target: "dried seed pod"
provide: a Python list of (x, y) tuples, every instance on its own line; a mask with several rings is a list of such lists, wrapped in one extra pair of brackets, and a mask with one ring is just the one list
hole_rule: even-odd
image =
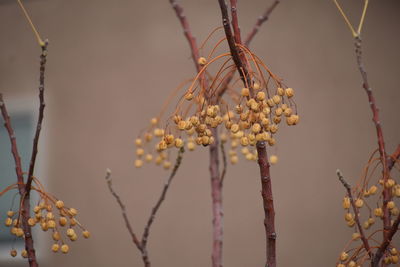
[(294, 95), (294, 90), (291, 88), (286, 88), (285, 91), (286, 96), (289, 98), (293, 97)]

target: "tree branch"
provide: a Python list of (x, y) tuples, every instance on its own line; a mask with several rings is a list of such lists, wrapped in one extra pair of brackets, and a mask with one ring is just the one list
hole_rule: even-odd
[[(388, 181), (389, 173), (388, 165), (385, 148), (383, 133), (379, 117), (379, 111), (376, 105), (376, 102), (371, 88), (368, 82), (367, 74), (364, 67), (362, 59), (362, 42), (360, 37), (356, 35), (355, 40), (355, 50), (357, 62), (358, 67), (362, 78), (363, 84), (364, 89), (367, 94), (370, 106), (373, 116), (372, 120), (373, 120), (376, 130), (378, 146), (379, 148), (380, 158), (383, 168), (383, 178), (384, 184)], [(390, 188), (384, 187), (383, 194), (383, 220), (384, 228), (383, 235), (384, 241), (388, 238), (387, 233), (390, 228), (391, 224), (390, 212), (386, 204), (391, 200), (390, 192)]]
[(3, 119), (4, 119), (4, 125), (8, 133), (11, 145), (11, 152), (13, 156), (15, 162), (15, 166), (17, 178), (19, 194), (23, 202), (22, 214), (21, 219), (24, 232), (25, 240), (25, 248), (28, 253), (28, 259), (30, 267), (38, 267), (33, 241), (31, 229), (30, 225), (28, 224), (28, 220), (30, 217), (30, 204), (26, 197), (25, 187), (23, 173), (21, 159), (18, 151), (15, 133), (12, 127), (10, 118), (7, 111), (6, 106), (4, 102), (2, 94), (0, 92), (0, 107)]
[(252, 30), (248, 35), (245, 41), (245, 45), (248, 46), (249, 46), (250, 42), (251, 42), (258, 31), (262, 24), (268, 20), (270, 15), (276, 7), (280, 2), (280, 0), (275, 0), (271, 6), (267, 8), (265, 12), (260, 16), (258, 18)]
[[(276, 237), (274, 221), (275, 212), (274, 209), (272, 191), (272, 186), (270, 176), (269, 165), (267, 155), (265, 142), (258, 141), (256, 145), (262, 185), (262, 193), (265, 216), (264, 222), (266, 233), (266, 267), (276, 267)], [(231, 27), (229, 23), (229, 18), (226, 4), (224, 0), (218, 0), (220, 7), (225, 34), (230, 48), (232, 58), (241, 77), (244, 86), (249, 85), (251, 96), (253, 91), (251, 86), (252, 84), (247, 69), (247, 61), (243, 62), (238, 49), (235, 43), (235, 38), (233, 37)], [(240, 34), (236, 34), (236, 40), (241, 45)], [(236, 6), (236, 1), (230, 0), (234, 7)], [(232, 27), (238, 31), (239, 27), (235, 25)], [(238, 24), (237, 18), (232, 21)], [(235, 12), (232, 16), (236, 16)]]
[(388, 167), (389, 171), (393, 168), (397, 160), (399, 159), (400, 155), (400, 144), (399, 144), (396, 149), (395, 151), (388, 160)]
[(368, 241), (365, 235), (359, 219), (359, 213), (352, 195), (351, 188), (351, 187), (344, 178), (340, 170), (337, 170), (336, 173), (340, 181), (346, 189), (349, 198), (354, 212), (354, 215), (357, 227), (361, 237), (365, 250), (367, 251), (370, 258), (370, 259), (374, 258)]
[(38, 145), (40, 134), (42, 127), (42, 120), (43, 122), (45, 104), (44, 99), (44, 88), (45, 72), (48, 42), (46, 40), (45, 43), (42, 47), (42, 53), (40, 57), (40, 66), (39, 89), (39, 100), (40, 102), (38, 119), (36, 129), (35, 135), (33, 141), (33, 145), (30, 163), (29, 168), (27, 181), (25, 189), (26, 191), (26, 197), (29, 198), (34, 171), (38, 149)]
[(266, 234), (266, 254), (267, 258), (265, 267), (276, 267), (276, 238), (277, 236), (275, 230), (275, 214), (273, 200), (272, 190), (272, 186), (270, 174), (270, 166), (267, 155), (266, 146), (265, 142), (258, 142), (257, 145), (258, 158), (258, 162), (260, 170), (261, 183), (262, 189), (262, 193), (264, 212), (265, 216), (264, 223)]
[(146, 224), (141, 240), (138, 239), (132, 227), (126, 212), (125, 206), (120, 197), (114, 190), (112, 186), (111, 171), (108, 169), (105, 177), (107, 182), (108, 187), (110, 192), (114, 197), (120, 207), (125, 224), (128, 231), (131, 237), (133, 242), (141, 253), (143, 262), (145, 267), (150, 267), (151, 265), (149, 258), (147, 247), (148, 237), (149, 239), (151, 225), (152, 225), (156, 216), (157, 212), (161, 206), (164, 201), (170, 185), (178, 170), (181, 164), (183, 157), (184, 150), (185, 149), (181, 148), (178, 153), (174, 167), (170, 175), (164, 185), (161, 194), (151, 212)]

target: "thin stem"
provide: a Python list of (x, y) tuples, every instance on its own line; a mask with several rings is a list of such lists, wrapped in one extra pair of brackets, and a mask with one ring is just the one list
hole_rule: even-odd
[(36, 258), (30, 224), (29, 226), (28, 221), (30, 217), (30, 205), (29, 198), (23, 197), (26, 195), (25, 188), (21, 159), (18, 151), (15, 133), (12, 127), (10, 118), (7, 111), (6, 106), (4, 102), (2, 94), (0, 92), (0, 107), (3, 119), (4, 119), (4, 125), (8, 133), (11, 145), (11, 152), (14, 158), (16, 170), (18, 188), (21, 199), (23, 199), (22, 218), (21, 220), (24, 231), (25, 241), (25, 248), (28, 253), (28, 261), (30, 267), (37, 267), (39, 266)]
[[(372, 119), (374, 123), (376, 130), (378, 146), (379, 148), (380, 158), (383, 168), (383, 173), (382, 171), (384, 185), (386, 183), (389, 177), (389, 172), (387, 159), (386, 155), (384, 139), (383, 132), (380, 121), (379, 116), (379, 111), (377, 107), (375, 98), (371, 87), (368, 82), (367, 73), (365, 70), (362, 59), (362, 43), (360, 37), (355, 37), (355, 48), (357, 63), (362, 78), (363, 84), (363, 88), (367, 94), (369, 103), (372, 113), (373, 117)], [(391, 199), (390, 189), (385, 186), (383, 192), (383, 212), (384, 210), (383, 219), (384, 228), (383, 237), (385, 241), (388, 237), (387, 236), (387, 232), (390, 228), (390, 212), (387, 206), (387, 204)]]
[(131, 237), (133, 242), (141, 253), (143, 262), (145, 267), (150, 267), (151, 265), (149, 258), (147, 247), (147, 244), (150, 233), (150, 230), (155, 218), (158, 211), (164, 201), (168, 191), (169, 187), (179, 168), (181, 164), (183, 157), (184, 150), (185, 149), (181, 148), (178, 153), (174, 167), (172, 171), (164, 185), (161, 193), (156, 203), (152, 209), (149, 217), (146, 224), (141, 240), (140, 241), (135, 233), (127, 215), (125, 206), (120, 197), (114, 190), (112, 186), (111, 172), (108, 168), (106, 175), (106, 179), (109, 190), (116, 200), (121, 210), (123, 219), (125, 223), (127, 229)]
[(33, 178), (36, 159), (38, 152), (38, 146), (40, 134), (41, 132), (44, 113), (45, 104), (44, 99), (44, 91), (45, 69), (46, 65), (47, 49), (48, 44), (47, 41), (43, 47), (42, 45), (42, 53), (40, 57), (40, 66), (39, 89), (39, 100), (40, 102), (38, 119), (36, 129), (35, 135), (33, 141), (33, 145), (30, 163), (29, 168), (27, 181), (25, 189), (28, 199), (30, 193), (31, 185)]
[(267, 8), (265, 12), (260, 16), (258, 18), (250, 33), (248, 35), (245, 41), (245, 46), (249, 46), (250, 43), (253, 39), (257, 32), (258, 32), (261, 25), (268, 20), (270, 15), (276, 7), (280, 2), (280, 0), (275, 0), (271, 6)]
[(370, 258), (371, 259), (373, 258), (373, 254), (372, 254), (368, 240), (365, 235), (359, 219), (359, 213), (354, 200), (353, 195), (352, 197), (351, 187), (348, 183), (344, 178), (340, 170), (337, 170), (337, 175), (340, 181), (346, 189), (349, 198), (354, 212), (354, 215), (357, 227), (361, 237), (365, 250), (367, 251)]

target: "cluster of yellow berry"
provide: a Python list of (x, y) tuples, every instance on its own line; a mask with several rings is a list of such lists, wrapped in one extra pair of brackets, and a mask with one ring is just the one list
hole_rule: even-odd
[[(69, 252), (69, 248), (62, 236), (61, 229), (60, 227), (67, 227), (66, 231), (66, 235), (70, 241), (77, 241), (78, 236), (74, 228), (76, 226), (80, 228), (82, 232), (82, 236), (85, 238), (90, 238), (90, 232), (86, 230), (76, 218), (78, 211), (74, 208), (67, 208), (62, 200), (59, 200), (52, 202), (52, 199), (47, 199), (42, 201), (33, 208), (34, 216), (28, 219), (27, 224), (32, 227), (39, 225), (42, 231), (47, 232), (48, 230), (52, 231), (52, 237), (55, 242), (50, 249), (54, 252), (60, 251), (65, 254)], [(18, 238), (24, 238), (24, 231), (22, 227), (21, 212), (8, 211), (6, 220), (5, 221), (5, 225), (10, 228), (10, 232)], [(9, 254), (14, 257), (17, 255), (17, 251), (13, 248)], [(27, 257), (27, 251), (25, 249), (20, 253), (23, 258)]]
[[(238, 162), (238, 156), (235, 150), (239, 145), (243, 147), (242, 152), (247, 160), (256, 160), (257, 156), (256, 149), (247, 147), (255, 146), (257, 141), (265, 141), (272, 147), (276, 142), (274, 136), (278, 131), (283, 116), (288, 126), (295, 125), (299, 122), (299, 117), (293, 110), (294, 103), (292, 99), (295, 91), (291, 88), (284, 89), (278, 86), (275, 95), (269, 98), (266, 97), (266, 92), (262, 91), (259, 83), (254, 83), (252, 90), (256, 96), (250, 97), (250, 88), (242, 88), (240, 97), (235, 107), (234, 111), (227, 109), (223, 113), (221, 110), (221, 105), (207, 105), (207, 101), (201, 96), (193, 99), (192, 93), (185, 95), (185, 99), (189, 101), (196, 101), (196, 103), (201, 109), (193, 115), (185, 118), (177, 114), (172, 117), (174, 127), (167, 133), (164, 129), (157, 127), (159, 122), (156, 117), (151, 120), (151, 131), (147, 131), (142, 138), (135, 139), (137, 159), (134, 166), (139, 167), (143, 166), (144, 162), (154, 162), (158, 165), (163, 165), (165, 169), (171, 168), (171, 163), (166, 152), (170, 148), (181, 148), (186, 144), (187, 149), (191, 151), (195, 150), (196, 146), (208, 146), (214, 142), (214, 138), (212, 129), (224, 124), (223, 130), (221, 130), (221, 141), (224, 142), (230, 141), (231, 149), (229, 153), (231, 163), (234, 164)], [(152, 141), (154, 135), (158, 139), (154, 151), (159, 155), (153, 156), (151, 149), (146, 153), (145, 146)], [(277, 158), (272, 156), (272, 163), (276, 163)]]
[[(376, 223), (376, 219), (380, 219), (383, 220), (384, 214), (383, 208), (378, 204), (376, 208), (372, 208), (365, 202), (369, 198), (377, 195), (380, 186), (382, 191), (384, 188), (391, 189), (391, 195), (394, 197), (400, 198), (400, 185), (396, 183), (394, 179), (390, 178), (385, 182), (381, 179), (377, 184), (369, 187), (365, 186), (361, 189), (357, 189), (356, 195), (359, 196), (354, 200), (354, 204), (358, 211), (358, 215), (361, 220), (360, 213), (362, 208), (367, 207), (368, 212), (368, 216), (365, 221), (361, 222), (364, 229), (364, 231), (368, 230)], [(354, 266), (361, 266), (367, 257), (361, 257), (356, 253), (361, 250), (354, 250), (355, 252), (353, 255), (349, 256), (349, 251), (353, 251), (350, 249), (346, 249), (339, 256), (340, 263), (337, 264), (337, 267)], [(346, 211), (344, 218), (348, 227), (355, 227), (356, 223), (355, 218), (355, 214), (350, 211), (352, 207), (351, 199), (347, 196), (343, 198), (342, 206)], [(399, 256), (396, 247), (392, 246), (385, 253), (383, 260), (384, 264), (395, 264), (399, 262)], [(394, 200), (389, 200), (386, 205), (392, 218), (399, 215), (400, 211)], [(356, 230), (352, 235), (350, 244), (355, 241), (359, 241), (361, 237), (360, 233)], [(373, 233), (369, 235), (368, 239), (373, 238), (374, 234), (381, 232), (374, 229)], [(395, 220), (391, 219), (391, 224), (393, 224)]]
[[(139, 168), (146, 162), (154, 162), (158, 165), (162, 165), (165, 169), (169, 169), (172, 165), (169, 159), (169, 149), (186, 147), (190, 151), (195, 150), (197, 146), (207, 146), (215, 143), (215, 133), (219, 132), (223, 143), (230, 141), (229, 157), (232, 164), (238, 163), (239, 158), (236, 148), (242, 146), (242, 153), (247, 160), (257, 160), (257, 155), (255, 146), (258, 141), (262, 141), (272, 146), (276, 143), (275, 136), (279, 129), (279, 125), (283, 120), (288, 126), (296, 125), (299, 121), (296, 105), (293, 100), (294, 90), (285, 86), (279, 78), (271, 72), (261, 60), (246, 47), (241, 47), (242, 52), (247, 56), (248, 63), (248, 77), (243, 78), (246, 84), (245, 88), (238, 87), (232, 78), (236, 70), (233, 66), (230, 70), (226, 65), (231, 59), (229, 53), (224, 54), (211, 58), (214, 48), (208, 58), (200, 57), (197, 62), (202, 67), (196, 77), (190, 80), (190, 85), (182, 95), (177, 104), (175, 110), (166, 122), (164, 127), (159, 123), (165, 107), (159, 116), (151, 119), (151, 126), (135, 141), (136, 147), (136, 155), (135, 166)], [(225, 57), (229, 57), (227, 61), (221, 65), (215, 76), (210, 75), (209, 65), (214, 63), (218, 60)], [(272, 157), (272, 163), (277, 163), (277, 156)], [(226, 85), (221, 85), (226, 81), (228, 81)]]

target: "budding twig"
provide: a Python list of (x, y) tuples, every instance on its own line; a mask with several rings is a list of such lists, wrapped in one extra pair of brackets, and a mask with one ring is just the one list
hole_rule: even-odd
[(161, 193), (155, 205), (152, 209), (149, 217), (146, 224), (140, 241), (134, 231), (126, 212), (126, 208), (119, 195), (115, 191), (112, 186), (111, 172), (108, 168), (105, 178), (110, 192), (113, 195), (121, 209), (123, 219), (125, 223), (127, 229), (131, 237), (133, 242), (141, 253), (143, 262), (145, 267), (150, 267), (151, 265), (149, 258), (147, 247), (147, 243), (150, 233), (150, 228), (153, 223), (156, 216), (157, 212), (161, 206), (164, 201), (170, 185), (178, 170), (181, 164), (183, 157), (184, 150), (185, 149), (181, 148), (178, 153), (174, 167), (172, 171), (164, 185)]

